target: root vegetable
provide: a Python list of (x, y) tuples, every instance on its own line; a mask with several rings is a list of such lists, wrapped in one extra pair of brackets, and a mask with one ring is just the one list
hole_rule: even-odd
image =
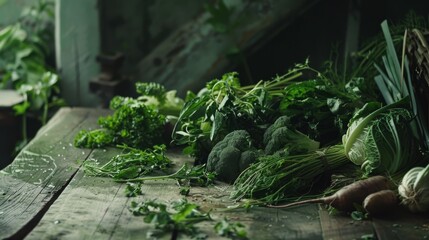
[(371, 194), (366, 197), (363, 203), (364, 208), (370, 215), (375, 216), (386, 214), (390, 211), (396, 206), (397, 206), (398, 199), (395, 192), (391, 190), (381, 190), (383, 191), (376, 192)]
[(345, 212), (349, 212), (354, 210), (354, 204), (361, 204), (367, 196), (378, 191), (390, 189), (390, 182), (386, 177), (382, 176), (374, 176), (367, 179), (357, 181), (340, 189), (334, 194), (330, 196), (316, 199), (311, 199), (292, 203), (284, 205), (270, 206), (276, 208), (286, 208), (299, 205), (311, 203), (322, 203), (327, 204), (336, 209)]

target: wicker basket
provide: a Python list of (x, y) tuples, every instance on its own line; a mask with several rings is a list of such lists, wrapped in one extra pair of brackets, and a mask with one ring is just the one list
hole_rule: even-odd
[(421, 31), (417, 29), (412, 30), (407, 32), (406, 41), (406, 51), (409, 62), (411, 77), (415, 91), (415, 94), (417, 101), (420, 101), (422, 108), (423, 113), (420, 115), (425, 116), (425, 121), (427, 124), (429, 117), (429, 44), (428, 46), (429, 38), (429, 31)]

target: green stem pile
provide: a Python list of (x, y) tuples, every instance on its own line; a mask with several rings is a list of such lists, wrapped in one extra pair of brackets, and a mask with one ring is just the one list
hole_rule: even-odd
[(104, 165), (100, 166), (91, 162), (85, 162), (84, 165), (85, 172), (93, 176), (104, 177), (110, 177), (116, 179), (130, 179), (149, 174), (156, 170), (166, 170), (171, 165), (171, 161), (165, 155), (166, 145), (156, 145), (151, 149), (142, 150), (122, 145), (118, 146), (118, 148), (122, 148), (125, 152), (114, 157)]
[(261, 157), (259, 161), (243, 171), (234, 184), (234, 190), (231, 195), (233, 199), (250, 198), (268, 204), (276, 203), (280, 201), (296, 199), (305, 194), (311, 192), (313, 184), (326, 173), (350, 163), (346, 156), (342, 145), (337, 145), (305, 154), (300, 155), (280, 156), (276, 155)]

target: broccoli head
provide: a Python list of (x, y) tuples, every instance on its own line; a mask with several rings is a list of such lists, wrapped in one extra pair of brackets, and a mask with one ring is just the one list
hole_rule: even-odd
[(315, 150), (319, 148), (319, 142), (315, 141), (311, 139), (307, 136), (299, 131), (288, 127), (289, 123), (289, 117), (282, 116), (276, 120), (274, 124), (267, 128), (266, 133), (265, 131), (263, 142), (265, 146), (265, 154), (270, 155), (275, 153), (281, 150), (287, 151), (288, 154), (295, 154), (306, 153), (310, 151)]
[(251, 138), (248, 132), (244, 130), (236, 130), (225, 136), (224, 139), (216, 144), (211, 151), (208, 157), (207, 166), (207, 170), (215, 172), (219, 180), (230, 183), (234, 181), (242, 171), (255, 161), (258, 156), (257, 150), (253, 148)]
[(273, 135), (274, 131), (281, 127), (286, 127), (290, 125), (290, 118), (287, 116), (280, 116), (274, 123), (267, 128), (264, 134), (263, 139), (263, 143), (265, 146), (267, 145), (269, 140), (271, 140), (272, 137), (271, 136)]

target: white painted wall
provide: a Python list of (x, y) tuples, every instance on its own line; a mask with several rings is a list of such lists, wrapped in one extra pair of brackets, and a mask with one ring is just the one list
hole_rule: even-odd
[(99, 66), (95, 59), (100, 50), (99, 22), (99, 18), (97, 6), (97, 0), (56, 0), (56, 27), (55, 32), (56, 43), (57, 65), (61, 80), (60, 84), (62, 96), (70, 106), (86, 106), (91, 107), (98, 106), (100, 102), (99, 98), (94, 94), (89, 91), (89, 81), (99, 74)]

